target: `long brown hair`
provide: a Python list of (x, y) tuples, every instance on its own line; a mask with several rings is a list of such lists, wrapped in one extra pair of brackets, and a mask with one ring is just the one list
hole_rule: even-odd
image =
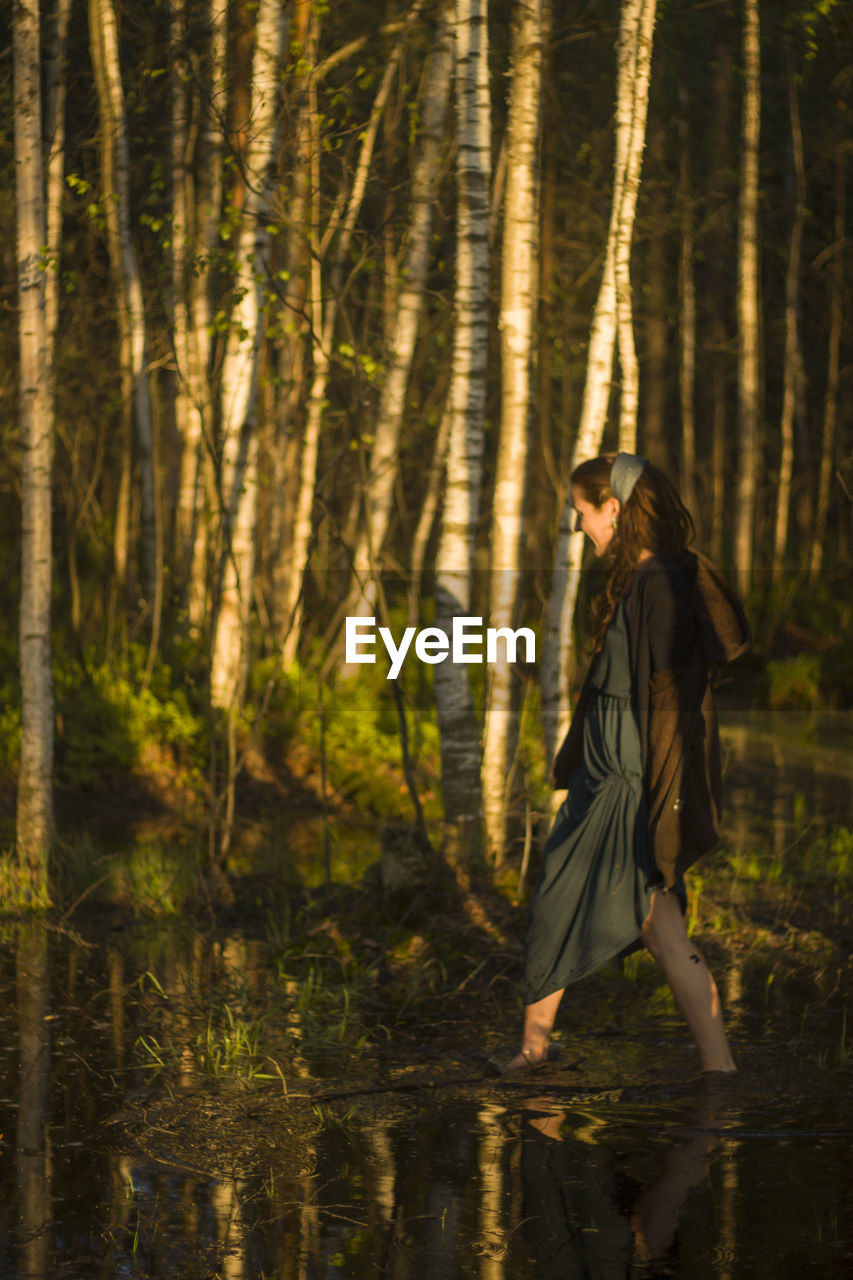
[[(604, 590), (598, 599), (593, 621), (592, 644), (594, 653), (600, 648), (607, 627), (645, 549), (658, 553), (677, 553), (683, 551), (696, 536), (693, 519), (667, 475), (653, 463), (646, 462), (627, 501), (621, 505), (617, 527), (606, 554), (609, 563)], [(613, 495), (610, 485), (610, 471), (617, 454), (611, 452), (579, 464), (570, 475), (571, 486), (580, 490), (584, 499), (600, 509)]]

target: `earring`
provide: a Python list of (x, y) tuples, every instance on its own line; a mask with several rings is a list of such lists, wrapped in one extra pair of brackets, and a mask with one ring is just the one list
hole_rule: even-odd
[(611, 515), (610, 524), (611, 527), (614, 531), (618, 529), (619, 520), (618, 515), (614, 513)]

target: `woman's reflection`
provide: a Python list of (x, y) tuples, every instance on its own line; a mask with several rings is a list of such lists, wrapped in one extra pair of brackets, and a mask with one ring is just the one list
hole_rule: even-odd
[(611, 1142), (601, 1142), (606, 1122), (567, 1111), (545, 1097), (529, 1102), (522, 1137), (522, 1170), (525, 1226), (537, 1260), (539, 1280), (586, 1278), (590, 1280), (624, 1280), (632, 1265), (646, 1265), (664, 1260), (672, 1248), (681, 1210), (689, 1194), (707, 1178), (710, 1154), (720, 1139), (714, 1130), (722, 1086), (711, 1080), (702, 1082), (693, 1113), (683, 1129), (684, 1139), (666, 1152), (659, 1180), (644, 1190), (623, 1173)]

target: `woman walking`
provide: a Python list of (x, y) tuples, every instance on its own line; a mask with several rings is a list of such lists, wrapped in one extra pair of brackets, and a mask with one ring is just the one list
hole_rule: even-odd
[(686, 931), (683, 871), (718, 841), (720, 805), (720, 754), (710, 679), (712, 665), (735, 658), (749, 646), (749, 629), (741, 606), (720, 573), (704, 557), (687, 549), (694, 533), (692, 519), (665, 473), (641, 457), (619, 452), (583, 462), (570, 476), (576, 525), (611, 562), (594, 625), (592, 661), (568, 733), (554, 763), (554, 785), (568, 792), (544, 849), (538, 885), (532, 901), (525, 964), (525, 1018), (521, 1048), (506, 1070), (537, 1066), (546, 1060), (550, 1034), (565, 987), (611, 959), (645, 945), (660, 965), (699, 1050), (703, 1071), (734, 1072), (714, 978)]

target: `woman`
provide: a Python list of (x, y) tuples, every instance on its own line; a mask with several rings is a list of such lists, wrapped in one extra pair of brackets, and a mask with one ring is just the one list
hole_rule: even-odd
[(692, 519), (665, 473), (641, 457), (619, 452), (581, 463), (570, 476), (576, 525), (611, 562), (593, 631), (594, 656), (569, 731), (554, 763), (554, 785), (569, 791), (544, 849), (538, 885), (532, 901), (525, 964), (525, 1021), (521, 1048), (506, 1070), (534, 1067), (546, 1061), (550, 1034), (565, 987), (609, 960), (644, 944), (660, 965), (698, 1047), (703, 1071), (734, 1072), (714, 979), (685, 928), (684, 870), (717, 842), (720, 804), (720, 758), (709, 671), (714, 663), (732, 660), (749, 646), (749, 632), (743, 610), (721, 575), (707, 560), (686, 548), (694, 533)]

